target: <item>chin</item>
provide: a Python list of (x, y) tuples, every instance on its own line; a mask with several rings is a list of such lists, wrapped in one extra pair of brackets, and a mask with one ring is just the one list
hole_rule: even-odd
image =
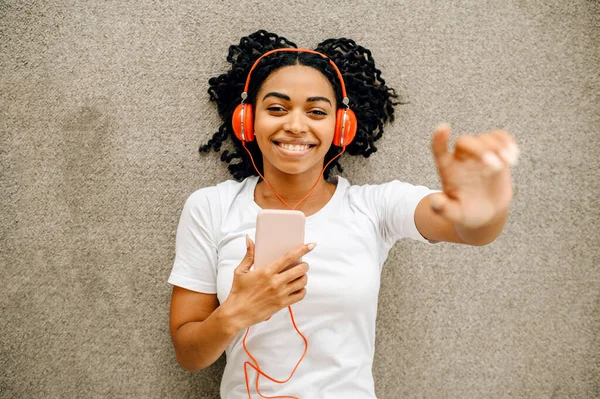
[(276, 168), (279, 172), (286, 175), (295, 176), (300, 175), (304, 173), (308, 172), (311, 170), (309, 168), (282, 166), (283, 167)]
[(272, 167), (280, 173), (291, 176), (295, 176), (303, 174), (312, 173), (316, 170), (321, 173), (324, 164), (320, 165), (314, 165), (310, 166), (303, 162), (301, 163), (299, 162), (295, 164), (289, 162), (283, 163), (278, 162), (274, 164), (271, 163)]

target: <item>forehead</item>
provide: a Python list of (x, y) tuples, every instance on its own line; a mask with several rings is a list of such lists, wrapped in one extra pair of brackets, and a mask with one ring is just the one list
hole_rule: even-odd
[(334, 102), (335, 96), (332, 85), (329, 81), (321, 72), (314, 68), (302, 65), (294, 65), (280, 68), (269, 75), (263, 84), (259, 92), (259, 99), (261, 94), (275, 91), (291, 96), (289, 97), (300, 96), (305, 97), (320, 96), (328, 97)]

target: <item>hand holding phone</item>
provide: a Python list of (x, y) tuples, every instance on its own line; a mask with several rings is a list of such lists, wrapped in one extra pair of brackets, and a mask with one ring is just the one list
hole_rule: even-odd
[[(309, 265), (301, 261), (303, 256), (315, 248), (316, 243), (304, 244), (304, 215), (286, 215), (278, 218), (269, 211), (259, 216), (257, 227), (256, 241), (262, 243), (260, 248), (247, 236), (247, 253), (235, 270), (231, 291), (227, 299), (221, 306), (232, 326), (239, 331), (268, 318), (276, 312), (303, 299), (306, 294), (307, 274)], [(250, 272), (254, 264), (257, 268), (254, 272)], [(290, 251), (285, 249), (291, 247)]]

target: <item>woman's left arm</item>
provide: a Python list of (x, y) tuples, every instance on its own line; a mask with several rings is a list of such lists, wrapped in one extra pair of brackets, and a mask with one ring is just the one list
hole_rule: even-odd
[(510, 167), (516, 165), (519, 151), (514, 139), (505, 131), (496, 131), (476, 136), (462, 135), (458, 138), (453, 152), (448, 150), (448, 141), (450, 130), (447, 125), (441, 125), (433, 136), (432, 149), (442, 186), (442, 192), (429, 195), (420, 201), (415, 212), (415, 223), (420, 233), (429, 240), (462, 243), (473, 245), (485, 245), (495, 240), (501, 232), (507, 218), (509, 206), (513, 197)]

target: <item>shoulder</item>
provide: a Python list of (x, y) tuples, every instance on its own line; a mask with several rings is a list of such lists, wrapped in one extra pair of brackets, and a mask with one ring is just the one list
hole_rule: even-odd
[(412, 217), (419, 202), (426, 196), (436, 191), (422, 185), (416, 185), (398, 180), (395, 180), (379, 184), (350, 185), (346, 180), (344, 184), (347, 186), (345, 198), (346, 203), (353, 209), (365, 213), (378, 220), (386, 220), (392, 217), (404, 216), (408, 218)]
[(424, 197), (437, 191), (422, 185), (418, 185), (396, 180), (380, 184), (373, 184), (358, 186), (348, 186), (348, 198), (352, 208), (370, 216), (379, 228), (384, 241), (390, 245), (402, 238), (407, 237), (422, 241), (426, 241), (415, 226), (415, 213), (418, 205)]
[[(205, 187), (198, 189), (189, 195), (183, 207), (180, 220), (180, 230), (184, 230), (193, 226), (200, 228), (207, 234), (212, 234), (214, 238), (219, 236), (218, 229), (221, 225), (223, 219), (227, 214), (231, 208), (245, 201), (257, 179), (252, 177), (240, 182), (230, 180), (218, 184), (214, 186)], [(242, 201), (235, 201), (238, 197)]]
[(356, 185), (350, 184), (347, 180), (342, 177), (338, 177), (338, 182), (347, 194), (348, 198), (354, 201), (382, 201), (404, 197), (419, 196), (423, 193), (431, 191), (428, 187), (420, 185), (416, 185), (403, 181), (397, 180), (376, 184), (370, 184)]
[(252, 186), (256, 184), (257, 177), (249, 177), (240, 182), (232, 180), (228, 180), (217, 184), (217, 185), (200, 188), (188, 196), (187, 203), (191, 205), (204, 205), (208, 202), (210, 204), (228, 203), (234, 200), (239, 195), (247, 190)]

